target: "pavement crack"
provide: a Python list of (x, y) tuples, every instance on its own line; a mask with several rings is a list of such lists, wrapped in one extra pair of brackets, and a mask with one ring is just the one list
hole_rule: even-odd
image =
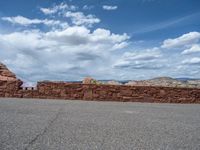
[(28, 148), (36, 142), (38, 138), (44, 135), (53, 124), (58, 118), (62, 112), (62, 108), (60, 108), (53, 119), (49, 121), (49, 122), (46, 127), (41, 131), (43, 132), (41, 132), (34, 137), (29, 143), (28, 141), (28, 144), (25, 148), (24, 150), (28, 150)]

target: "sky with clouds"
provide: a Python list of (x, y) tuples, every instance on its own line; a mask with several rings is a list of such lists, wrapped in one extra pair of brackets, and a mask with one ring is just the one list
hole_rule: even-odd
[(97, 79), (108, 79), (125, 80), (146, 79), (161, 76), (169, 76), (177, 78), (183, 77), (194, 78), (200, 78), (200, 0), (94, 0), (7, 0), (5, 1), (0, 1), (0, 62), (4, 63), (22, 79), (28, 83), (44, 80), (57, 80), (72, 81), (81, 80), (87, 76), (91, 76)]

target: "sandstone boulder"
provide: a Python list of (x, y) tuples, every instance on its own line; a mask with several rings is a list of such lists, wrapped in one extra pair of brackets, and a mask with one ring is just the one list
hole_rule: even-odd
[(83, 79), (82, 83), (85, 84), (100, 84), (100, 82), (90, 77), (87, 77)]

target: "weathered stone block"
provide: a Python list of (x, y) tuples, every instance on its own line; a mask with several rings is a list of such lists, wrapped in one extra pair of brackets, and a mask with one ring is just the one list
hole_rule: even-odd
[(88, 89), (90, 90), (86, 90), (84, 93), (84, 95), (83, 99), (87, 99), (85, 100), (89, 99), (92, 99), (93, 98), (93, 94), (92, 90)]

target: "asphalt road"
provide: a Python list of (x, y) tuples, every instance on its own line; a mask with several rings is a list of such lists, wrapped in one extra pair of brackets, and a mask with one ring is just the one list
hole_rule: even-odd
[(171, 150), (175, 149), (196, 150), (200, 150), (200, 105), (182, 104), (160, 104), (138, 103), (99, 102), (75, 101), (49, 100), (12, 99), (0, 99), (0, 150), (73, 150), (96, 150), (132, 150), (130, 149), (147, 150), (151, 149), (154, 150)]

